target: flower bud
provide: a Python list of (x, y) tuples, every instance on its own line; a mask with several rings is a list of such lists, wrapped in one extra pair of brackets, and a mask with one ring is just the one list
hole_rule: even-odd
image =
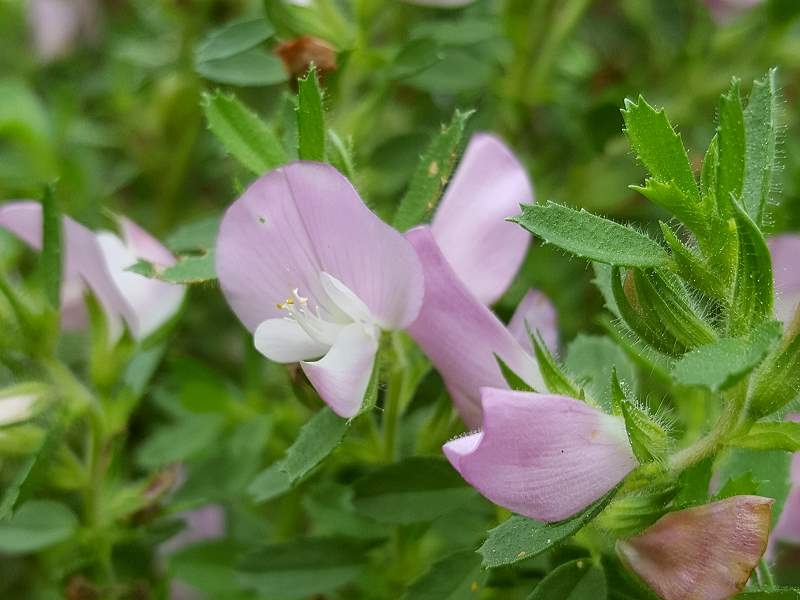
[(624, 563), (665, 600), (724, 600), (741, 591), (767, 547), (773, 499), (756, 496), (735, 496), (711, 504), (675, 511), (664, 516), (640, 535), (617, 542), (617, 551)]

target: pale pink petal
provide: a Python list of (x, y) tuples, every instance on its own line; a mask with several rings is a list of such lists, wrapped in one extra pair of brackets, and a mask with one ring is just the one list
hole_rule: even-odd
[(743, 589), (751, 573), (766, 549), (770, 523), (772, 499), (755, 496), (736, 496), (706, 505), (685, 509), (667, 514), (641, 534), (617, 543), (617, 550), (624, 562), (665, 600), (686, 600), (692, 598), (707, 600), (725, 600)]
[(126, 246), (136, 258), (146, 260), (160, 266), (170, 266), (175, 264), (176, 260), (173, 254), (158, 240), (134, 222), (126, 217), (120, 216), (117, 220), (119, 225), (123, 240)]
[(515, 276), (525, 256), (531, 238), (530, 234), (516, 224), (506, 221), (507, 217), (520, 214), (520, 204), (531, 204), (534, 200), (533, 191), (525, 169), (506, 146), (499, 139), (487, 134), (477, 134), (472, 137), (458, 168), (434, 216), (431, 227), (435, 239), (454, 271), (478, 300), (487, 305), (497, 300), (504, 292)]
[(629, 445), (624, 424), (620, 418), (607, 415), (580, 401), (568, 397), (486, 388), (482, 390), (483, 427), (481, 432), (447, 443), (443, 448), (447, 457), (464, 479), (492, 502), (525, 516), (548, 522), (560, 521), (584, 509), (614, 488), (637, 464)]
[(776, 318), (787, 324), (791, 321), (800, 303), (800, 235), (785, 234), (771, 237), (767, 240), (772, 259), (775, 288), (775, 305), (774, 310)]
[(131, 308), (131, 317), (128, 322), (133, 338), (139, 340), (144, 339), (156, 331), (176, 314), (182, 305), (185, 293), (185, 287), (146, 277), (126, 270), (137, 262), (137, 256), (115, 235), (109, 232), (98, 232), (97, 237), (107, 266), (116, 286)]
[(133, 337), (138, 340), (145, 339), (166, 323), (179, 311), (184, 299), (186, 291), (184, 286), (165, 282), (140, 275), (127, 270), (141, 258), (162, 266), (175, 264), (175, 258), (161, 243), (129, 219), (121, 216), (118, 221), (125, 242), (110, 232), (98, 232), (97, 237), (110, 272), (118, 289), (131, 307), (133, 319), (129, 324)]
[(429, 227), (423, 226), (409, 231), (405, 236), (413, 245), (421, 261), (425, 275), (424, 301), (418, 318), (407, 330), (430, 359), (442, 376), (459, 413), (468, 425), (475, 426), (481, 422), (480, 387), (508, 387), (495, 358), (496, 354), (518, 375), (536, 390), (544, 390), (544, 385), (536, 363), (492, 312), (474, 297), (453, 271), (437, 245)]
[(411, 247), (400, 234), (383, 222), (366, 207), (349, 181), (331, 166), (313, 162), (296, 162), (270, 172), (261, 177), (228, 209), (221, 223), (217, 244), (217, 271), (223, 292), (239, 318), (251, 331), (267, 319), (282, 316), (276, 305), (291, 296), (293, 288), (308, 299), (312, 308), (319, 306), (324, 317), (333, 320), (342, 316), (322, 288), (320, 273), (326, 272), (340, 281), (366, 305), (379, 324), (386, 328), (403, 328), (417, 316), (422, 297), (423, 279), (419, 262)]
[[(62, 304), (66, 304), (72, 319), (78, 320), (81, 316), (74, 306), (77, 293), (75, 281), (80, 281), (86, 284), (98, 300), (107, 318), (110, 338), (115, 341), (122, 332), (122, 318), (131, 324), (135, 319), (132, 309), (119, 292), (108, 269), (100, 246), (94, 233), (68, 217), (64, 217), (63, 238), (64, 264), (62, 292)], [(40, 204), (32, 201), (21, 201), (4, 205), (0, 210), (0, 226), (10, 231), (37, 251), (41, 249), (42, 212)]]
[(220, 538), (225, 535), (225, 512), (222, 506), (215, 504), (210, 504), (194, 509), (185, 511), (179, 514), (185, 524), (185, 528), (167, 541), (158, 547), (161, 554), (171, 554), (187, 546), (198, 542)]
[(361, 324), (353, 323), (342, 328), (334, 344), (323, 358), (314, 362), (300, 362), (302, 369), (322, 399), (340, 416), (347, 418), (353, 417), (359, 412), (371, 377), (378, 345), (377, 341)]
[(278, 318), (276, 319), (269, 319), (260, 324), (254, 334), (254, 345), (259, 352), (271, 360), (281, 363), (291, 363), (318, 358), (326, 353), (330, 347), (311, 338), (296, 321), (286, 318)]
[(508, 326), (509, 330), (523, 347), (530, 352), (533, 352), (529, 331), (539, 333), (548, 349), (552, 352), (558, 352), (558, 337), (557, 314), (555, 308), (546, 295), (537, 290), (531, 288), (517, 307)]

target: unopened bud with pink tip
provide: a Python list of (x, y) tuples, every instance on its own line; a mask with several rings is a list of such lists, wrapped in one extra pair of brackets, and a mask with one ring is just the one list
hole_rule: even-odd
[(617, 542), (617, 550), (624, 563), (665, 600), (723, 600), (731, 597), (743, 589), (753, 570), (766, 550), (770, 526), (772, 499), (756, 496), (736, 496), (705, 505), (672, 512), (664, 516), (640, 535)]

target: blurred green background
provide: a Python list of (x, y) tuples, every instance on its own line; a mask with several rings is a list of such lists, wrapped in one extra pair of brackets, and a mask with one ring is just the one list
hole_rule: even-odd
[[(712, 135), (718, 97), (735, 75), (748, 85), (774, 65), (782, 88), (783, 164), (771, 217), (773, 231), (800, 230), (800, 139), (797, 116), (800, 69), (800, 1), (773, 0), (715, 16), (703, 0), (481, 0), (450, 11), (389, 0), (317, 0), (295, 11), (275, 1), (191, 0), (32, 1), (0, 0), (0, 199), (40, 197), (43, 185), (53, 182), (64, 211), (94, 228), (105, 223), (107, 209), (123, 212), (163, 239), (181, 226), (219, 216), (253, 177), (226, 154), (205, 123), (201, 95), (219, 88), (231, 91), (287, 138), (292, 137), (294, 76), (306, 70), (301, 51), (285, 44), (305, 34), (315, 37), (316, 61), (332, 61), (324, 76), (329, 126), (352, 156), (356, 188), (380, 216), (391, 216), (425, 145), (457, 109), (477, 109), (469, 128), (498, 132), (529, 168), (538, 201), (553, 199), (648, 228), (667, 215), (628, 188), (645, 177), (622, 134), (622, 101), (643, 94), (652, 105), (665, 107), (697, 166)], [(130, 472), (143, 475), (180, 460), (189, 465), (188, 480), (168, 509), (173, 513), (201, 502), (224, 501), (233, 545), (286, 536), (297, 529), (323, 533), (345, 492), (330, 481), (310, 490), (301, 504), (295, 493), (256, 510), (242, 496), (254, 474), (278, 457), (319, 402), (285, 367), (267, 363), (250, 348), (251, 341), (224, 302), (215, 283), (192, 286), (186, 312), (170, 342), (155, 385), (129, 428)], [(599, 333), (602, 303), (584, 263), (535, 242), (518, 278), (497, 309), (505, 318), (530, 286), (543, 290), (556, 304), (564, 346), (580, 332)], [(490, 515), (482, 503), (459, 517), (479, 524), (439, 523), (452, 547), (469, 546)], [(371, 572), (372, 597), (393, 597), (390, 586), (418, 575), (425, 561), (418, 557), (388, 573)], [(120, 545), (134, 579), (148, 570), (133, 558), (160, 537), (150, 530)], [(17, 562), (0, 566), (0, 590), (14, 590), (27, 577)], [(409, 440), (433, 409), (424, 404), (406, 423)], [(52, 21), (59, 5), (82, 11), (78, 23)], [(369, 539), (372, 532), (336, 513), (334, 522)], [(441, 395), (441, 383), (429, 376), (418, 395)], [(280, 60), (280, 52), (300, 62), (296, 74)], [(0, 254), (0, 266), (10, 265), (17, 251)], [(435, 452), (440, 440), (434, 436), (420, 451)], [(349, 452), (374, 461), (355, 441)], [(423, 556), (442, 552), (434, 537)], [(8, 236), (0, 236), (0, 249), (12, 247)], [(61, 26), (61, 38), (46, 29)], [(15, 375), (0, 371), (0, 382)]]

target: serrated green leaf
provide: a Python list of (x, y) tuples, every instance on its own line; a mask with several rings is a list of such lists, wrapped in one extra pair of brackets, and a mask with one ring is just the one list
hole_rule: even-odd
[[(626, 288), (623, 287), (620, 271), (618, 267), (613, 267), (611, 274), (611, 286), (615, 302), (621, 318), (624, 323), (642, 343), (667, 356), (677, 354), (682, 349), (676, 348), (676, 341), (663, 327), (657, 326), (657, 315), (652, 315), (650, 319), (645, 319), (638, 305), (638, 300), (636, 296), (635, 285), (629, 285), (633, 280), (633, 272), (628, 273), (626, 279)], [(629, 299), (629, 293), (632, 299)]]
[(742, 203), (753, 221), (758, 225), (763, 224), (765, 209), (768, 202), (774, 179), (774, 173), (777, 167), (776, 149), (777, 143), (777, 123), (778, 95), (776, 81), (776, 69), (772, 68), (763, 79), (754, 82), (747, 106), (744, 112), (744, 122), (746, 134), (746, 164), (742, 194)]
[(751, 472), (747, 471), (727, 480), (718, 493), (714, 496), (714, 500), (720, 500), (740, 495), (757, 495), (759, 490), (760, 484), (754, 480)]
[(751, 335), (735, 338), (723, 338), (714, 343), (696, 349), (688, 353), (675, 364), (672, 377), (680, 384), (702, 386), (714, 391), (719, 391), (730, 387), (747, 375), (758, 366), (777, 341), (781, 333), (780, 323), (769, 322), (754, 330)]
[(472, 600), (479, 595), (488, 576), (488, 572), (481, 570), (481, 556), (472, 550), (466, 550), (449, 555), (433, 564), (429, 570), (410, 585), (402, 600)]
[(383, 468), (362, 478), (355, 483), (353, 503), (358, 513), (384, 523), (403, 524), (430, 521), (457, 508), (477, 494), (445, 460), (431, 457), (413, 457)]
[(282, 494), (301, 481), (339, 446), (349, 427), (350, 421), (341, 418), (326, 406), (315, 414), (301, 429), (296, 439), (283, 458), (258, 474), (248, 487), (248, 492), (255, 502), (262, 502)]
[(8, 519), (0, 522), (0, 551), (12, 555), (24, 554), (38, 551), (70, 538), (78, 527), (78, 519), (68, 507), (58, 502), (46, 500), (32, 500), (24, 504)]
[(234, 96), (218, 92), (212, 94), (204, 94), (203, 105), (209, 128), (220, 141), (227, 152), (255, 174), (260, 175), (287, 162), (287, 156), (279, 140), (273, 130)]
[(568, 519), (555, 523), (545, 523), (524, 517), (515, 515), (495, 528), (489, 531), (487, 539), (478, 551), (483, 557), (483, 566), (488, 569), (511, 564), (537, 556), (575, 534), (600, 513), (616, 494), (616, 488), (582, 512)]
[(750, 472), (754, 480), (759, 482), (758, 495), (775, 499), (772, 509), (772, 527), (776, 524), (784, 507), (791, 485), (791, 465), (792, 455), (786, 452), (778, 450), (767, 451), (735, 448), (730, 450), (722, 459), (718, 473), (720, 480), (724, 481), (738, 477), (745, 473)]
[(707, 225), (705, 216), (701, 205), (694, 201), (690, 201), (674, 182), (665, 183), (649, 177), (645, 182), (645, 186), (629, 186), (634, 190), (638, 192), (654, 203), (669, 211), (691, 230), (701, 234), (705, 231)]
[(690, 202), (699, 203), (700, 199), (698, 188), (684, 147), (679, 134), (675, 132), (663, 110), (655, 110), (641, 95), (636, 102), (626, 99), (622, 113), (625, 123), (625, 132), (637, 156), (655, 179), (664, 184), (674, 183)]
[(62, 218), (54, 192), (51, 186), (47, 186), (42, 197), (42, 249), (39, 260), (39, 266), (42, 278), (42, 282), (45, 295), (52, 307), (58, 310), (60, 308), (62, 268), (63, 263), (62, 254)]
[(718, 158), (716, 183), (717, 189), (716, 194), (721, 210), (725, 214), (728, 199), (732, 197), (740, 198), (744, 176), (745, 158), (745, 131), (738, 79), (734, 78), (728, 92), (721, 97), (719, 112), (719, 125), (717, 130), (718, 150)]
[(213, 215), (189, 221), (179, 226), (166, 237), (164, 242), (167, 247), (174, 252), (179, 253), (204, 251), (214, 247), (219, 227), (221, 216)]
[(265, 41), (275, 33), (274, 27), (263, 17), (255, 17), (234, 20), (208, 33), (197, 47), (195, 53), (195, 59), (197, 63), (226, 58), (250, 49)]
[(205, 78), (214, 82), (247, 87), (276, 85), (287, 81), (288, 75), (282, 61), (276, 56), (260, 48), (253, 48), (224, 58), (198, 62), (195, 66), (196, 72)]
[(800, 452), (800, 422), (769, 422), (754, 424), (750, 429), (747, 434), (730, 440), (729, 445), (736, 447), (758, 450), (783, 450), (789, 452)]
[(714, 461), (710, 458), (706, 458), (685, 470), (680, 474), (678, 482), (680, 491), (674, 501), (673, 507), (676, 509), (681, 508), (685, 508), (706, 503), (709, 497), (709, 489), (713, 471)]
[(287, 451), (283, 464), (283, 470), (295, 481), (305, 476), (333, 451), (338, 447), (350, 425), (349, 421), (338, 416), (329, 408), (325, 407), (316, 413), (301, 429), (297, 438)]
[(325, 128), (323, 98), (323, 93), (319, 85), (316, 68), (312, 66), (306, 75), (298, 80), (298, 100), (297, 115), (298, 137), (298, 156), (302, 160), (324, 161), (326, 156), (325, 141)]
[(268, 545), (245, 555), (239, 563), (237, 571), (240, 580), (245, 587), (254, 589), (265, 597), (280, 598), (305, 598), (331, 591), (356, 578), (369, 559), (365, 550), (369, 547), (362, 542), (344, 538), (306, 538)]
[(578, 211), (568, 207), (549, 202), (544, 205), (524, 205), (522, 215), (510, 219), (547, 242), (559, 247), (580, 257), (611, 265), (641, 267), (663, 267), (670, 263), (669, 255), (657, 242), (632, 228), (589, 213), (582, 209)]
[(495, 354), (494, 357), (507, 384), (510, 389), (516, 391), (533, 392), (536, 391), (519, 376), (503, 361), (501, 357)]
[(560, 565), (548, 574), (536, 587), (527, 600), (599, 600), (605, 600), (607, 596), (606, 580), (602, 567), (596, 564), (590, 558), (581, 558)]
[(457, 161), (458, 153), (467, 122), (475, 111), (463, 112), (456, 110), (450, 122), (430, 143), (420, 158), (411, 180), (408, 190), (401, 200), (394, 217), (393, 226), (400, 231), (405, 231), (425, 221), (434, 211), (450, 178)]

